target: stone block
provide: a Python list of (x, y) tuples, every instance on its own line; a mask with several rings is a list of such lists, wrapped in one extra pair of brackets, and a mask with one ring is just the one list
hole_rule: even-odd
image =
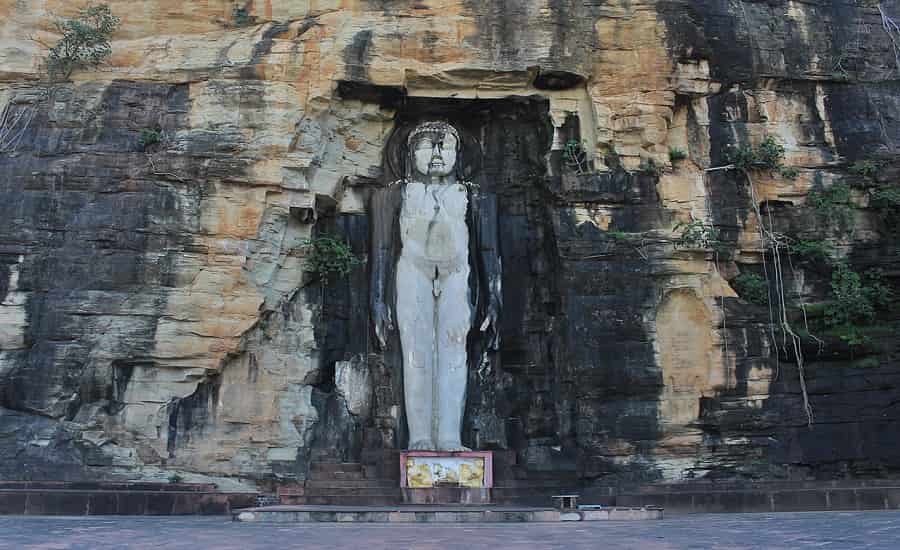
[(7, 491), (0, 491), (0, 515), (24, 515), (27, 511), (27, 499), (28, 497), (26, 493)]
[(583, 521), (595, 521), (606, 520), (610, 519), (610, 510), (603, 509), (605, 510), (582, 510), (581, 512)]
[(406, 512), (394, 511), (388, 513), (388, 522), (401, 523), (411, 523), (416, 521), (416, 514), (413, 512)]
[(857, 510), (882, 510), (888, 508), (888, 499), (883, 489), (879, 488), (859, 488), (854, 490), (856, 498)]
[(828, 509), (825, 490), (811, 490), (783, 491), (777, 491), (772, 494), (774, 511), (778, 512), (799, 511), (823, 511)]
[(560, 521), (560, 512), (557, 510), (542, 510), (540, 511), (533, 512), (532, 517), (532, 521), (539, 522), (555, 522)]

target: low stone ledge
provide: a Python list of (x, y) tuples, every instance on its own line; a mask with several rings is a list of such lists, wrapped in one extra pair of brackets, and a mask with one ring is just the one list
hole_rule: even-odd
[(308, 523), (312, 522), (359, 523), (506, 523), (580, 521), (627, 521), (663, 519), (663, 509), (655, 507), (616, 508), (594, 508), (581, 510), (563, 511), (545, 508), (501, 507), (423, 507), (405, 505), (395, 508), (385, 507), (297, 506), (274, 506), (238, 510), (233, 513), (233, 521), (241, 522)]
[(243, 508), (255, 503), (257, 495), (248, 493), (229, 493), (186, 491), (86, 490), (64, 489), (55, 490), (45, 489), (0, 489), (0, 515), (59, 515), (76, 516), (99, 515), (225, 515), (237, 508)]

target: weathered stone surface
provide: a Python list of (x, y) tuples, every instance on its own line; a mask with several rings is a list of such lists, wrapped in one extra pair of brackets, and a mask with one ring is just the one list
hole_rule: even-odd
[[(872, 342), (852, 348), (833, 335), (803, 342), (806, 383), (816, 421), (808, 427), (793, 354), (770, 329), (768, 308), (747, 303), (729, 284), (740, 273), (774, 268), (761, 252), (755, 205), (776, 231), (797, 239), (829, 239), (857, 271), (878, 267), (895, 290), (900, 266), (894, 218), (871, 200), (875, 188), (897, 186), (900, 107), (896, 60), (878, 11), (900, 19), (900, 5), (893, 1), (617, 1), (598, 3), (526, 0), (511, 2), (250, 2), (240, 18), (233, 2), (109, 1), (122, 21), (107, 68), (78, 72), (46, 100), (39, 92), (43, 43), (55, 41), (50, 14), (71, 15), (78, 7), (59, 0), (0, 3), (0, 102), (20, 118), (21, 143), (0, 155), (0, 477), (14, 479), (165, 478), (173, 471), (192, 480), (239, 484), (306, 477), (310, 460), (371, 461), (407, 444), (399, 358), (378, 350), (369, 324), (369, 265), (342, 279), (322, 281), (306, 271), (307, 237), (323, 233), (341, 234), (362, 257), (371, 249), (371, 191), (398, 177), (382, 150), (392, 130), (428, 115), (446, 118), (478, 139), (484, 154), (474, 182), (498, 196), (494, 217), (503, 264), (502, 348), (470, 372), (463, 444), (510, 452), (507, 477), (576, 475), (584, 483), (721, 478), (825, 478), (894, 476), (900, 466), (896, 308), (880, 312)], [(718, 169), (729, 147), (757, 144), (769, 134), (786, 146), (785, 164), (800, 171), (796, 180), (756, 171), (751, 186), (739, 172)], [(808, 194), (844, 181), (853, 184), (853, 232), (839, 234), (817, 217)], [(796, 259), (783, 275), (790, 298), (821, 303), (830, 290), (829, 268)], [(716, 224), (729, 253), (674, 247), (676, 223), (696, 220)], [(851, 162), (877, 159), (879, 172), (868, 179), (849, 172)], [(162, 142), (143, 150), (138, 139), (144, 129), (159, 130)], [(579, 143), (585, 156), (573, 159), (564, 146)], [(670, 161), (671, 147), (685, 151), (685, 160)]]

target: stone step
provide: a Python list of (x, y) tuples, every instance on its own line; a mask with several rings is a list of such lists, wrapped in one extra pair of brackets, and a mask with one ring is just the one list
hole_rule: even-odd
[(393, 466), (387, 465), (363, 465), (363, 474), (366, 479), (393, 480), (399, 484), (400, 475), (399, 462)]
[(511, 480), (509, 479), (499, 480), (494, 479), (494, 488), (557, 488), (578, 486), (578, 484), (570, 480), (532, 480), (528, 479), (518, 480)]
[(390, 494), (388, 495), (369, 495), (359, 496), (337, 495), (320, 495), (284, 498), (282, 500), (282, 504), (293, 505), (330, 505), (353, 506), (373, 506), (396, 505), (401, 503), (401, 496)]
[(363, 465), (360, 463), (334, 462), (312, 462), (310, 465), (310, 472), (363, 472)]
[(330, 479), (326, 480), (318, 479), (309, 479), (305, 484), (305, 488), (320, 488), (324, 487), (347, 488), (369, 488), (374, 487), (397, 488), (400, 486), (399, 480), (385, 479), (340, 480)]
[[(576, 481), (579, 479), (577, 473), (573, 471), (548, 471), (528, 470), (520, 466), (511, 468), (512, 477), (507, 478), (502, 476), (502, 479), (543, 480), (569, 480)], [(498, 475), (495, 479), (501, 478)]]
[(362, 471), (311, 471), (309, 474), (309, 480), (322, 481), (353, 481), (355, 480), (362, 481), (366, 479)]
[(339, 487), (327, 486), (321, 487), (305, 488), (304, 496), (317, 496), (322, 495), (345, 496), (363, 496), (391, 494), (400, 494), (400, 487), (366, 487), (362, 488), (346, 487)]

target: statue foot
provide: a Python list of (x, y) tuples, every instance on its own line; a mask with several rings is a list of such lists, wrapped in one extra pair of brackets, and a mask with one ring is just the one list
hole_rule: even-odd
[(459, 441), (438, 441), (438, 449), (442, 451), (451, 452), (464, 452), (471, 451), (471, 449), (462, 445)]
[(411, 442), (409, 445), (409, 450), (435, 450), (435, 446), (433, 442), (429, 439), (421, 439)]

